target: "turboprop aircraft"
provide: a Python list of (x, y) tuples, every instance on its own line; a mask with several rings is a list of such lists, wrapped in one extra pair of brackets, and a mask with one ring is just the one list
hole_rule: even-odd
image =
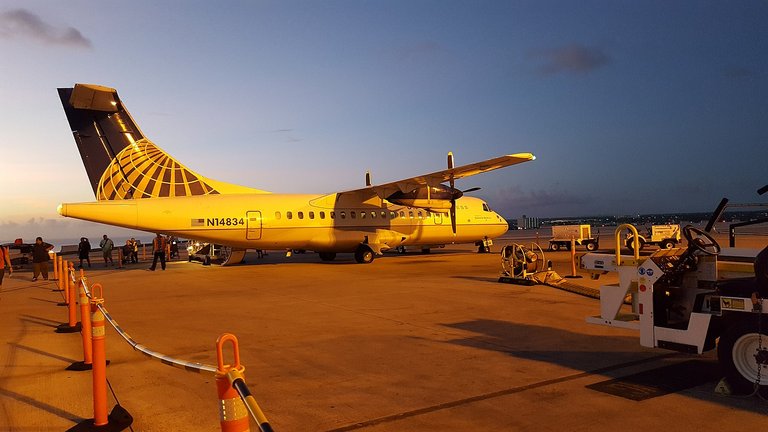
[(463, 196), (464, 192), (455, 188), (455, 180), (536, 159), (531, 153), (512, 154), (454, 168), (453, 155), (448, 153), (448, 169), (374, 186), (367, 174), (364, 188), (326, 194), (280, 194), (213, 180), (197, 174), (178, 162), (144, 136), (113, 88), (89, 84), (75, 84), (73, 88), (59, 88), (58, 92), (96, 198), (95, 202), (60, 204), (57, 211), (63, 216), (128, 228), (189, 238), (229, 246), (227, 264), (240, 263), (247, 249), (300, 249), (318, 252), (321, 260), (332, 261), (338, 253), (353, 252), (357, 263), (368, 263), (388, 249), (403, 246), (429, 246), (457, 243), (483, 242), (501, 235), (509, 229), (506, 221), (479, 198)]

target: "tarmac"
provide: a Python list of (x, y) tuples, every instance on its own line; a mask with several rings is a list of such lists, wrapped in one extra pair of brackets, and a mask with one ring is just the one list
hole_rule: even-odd
[[(768, 402), (758, 397), (723, 396), (714, 392), (719, 377), (707, 376), (688, 388), (659, 392), (620, 382), (627, 392), (650, 391), (643, 400), (634, 400), (586, 387), (675, 364), (693, 374), (692, 359), (709, 370), (716, 367), (716, 353), (697, 356), (641, 347), (636, 331), (587, 324), (584, 317), (599, 314), (598, 300), (542, 285), (527, 286), (497, 283), (501, 268), (499, 254), (477, 254), (472, 246), (452, 245), (426, 253), (388, 254), (368, 265), (356, 264), (351, 254), (340, 254), (335, 262), (321, 262), (315, 254), (295, 254), (289, 258), (277, 250), (260, 260), (250, 253), (245, 264), (231, 267), (205, 266), (183, 260), (171, 261), (165, 271), (147, 272), (148, 262), (106, 269), (96, 259), (86, 273), (89, 282), (104, 285), (105, 306), (125, 331), (148, 348), (187, 361), (216, 364), (215, 341), (222, 333), (236, 334), (248, 386), (276, 431), (438, 431), (451, 430), (540, 431), (761, 430), (767, 425)], [(20, 271), (5, 279), (0, 296), (0, 431), (63, 431), (93, 417), (90, 372), (69, 371), (64, 368), (83, 358), (80, 333), (56, 334), (54, 328), (68, 319), (53, 281), (32, 282), (30, 272)], [(133, 431), (220, 431), (216, 388), (213, 376), (172, 368), (133, 350), (108, 324), (107, 348), (110, 409), (117, 402), (133, 416)], [(570, 252), (546, 252), (559, 274), (570, 275)], [(596, 282), (579, 271), (571, 283), (591, 288), (615, 281), (609, 273)], [(532, 234), (510, 233), (494, 245), (494, 250), (511, 241), (530, 242)]]

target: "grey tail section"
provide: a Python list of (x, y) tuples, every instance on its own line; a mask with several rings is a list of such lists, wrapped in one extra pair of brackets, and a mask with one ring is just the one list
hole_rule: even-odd
[(101, 86), (84, 84), (77, 84), (72, 88), (59, 88), (58, 92), (66, 115), (94, 193), (98, 197), (99, 184), (104, 174), (121, 151), (144, 137), (121, 102), (115, 89)]
[(204, 195), (224, 193), (266, 193), (259, 190), (221, 182), (203, 177), (185, 167), (146, 138), (122, 103), (115, 89), (91, 84), (76, 84), (71, 88), (59, 88), (58, 92), (72, 132), (93, 190), (97, 200), (113, 200)]

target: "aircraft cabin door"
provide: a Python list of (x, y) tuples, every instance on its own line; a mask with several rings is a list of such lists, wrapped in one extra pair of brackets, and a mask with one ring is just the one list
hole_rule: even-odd
[(261, 238), (262, 222), (262, 217), (260, 211), (247, 211), (246, 240), (258, 240)]
[(443, 221), (443, 214), (438, 212), (434, 212), (433, 215), (435, 225), (441, 225)]

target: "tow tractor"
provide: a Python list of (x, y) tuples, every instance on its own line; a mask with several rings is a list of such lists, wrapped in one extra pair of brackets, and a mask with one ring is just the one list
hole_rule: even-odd
[[(662, 225), (652, 225), (647, 231), (647, 235), (639, 234), (639, 249), (642, 250), (645, 245), (655, 245), (661, 248), (670, 249), (676, 246), (681, 241), (680, 224), (666, 224)], [(630, 231), (628, 232), (626, 238), (626, 246), (632, 252), (635, 238)]]
[[(762, 313), (768, 296), (768, 246), (757, 255), (755, 250), (735, 249), (722, 249), (709, 232), (724, 210), (728, 200), (723, 198), (704, 231), (687, 224), (681, 232), (687, 241), (687, 248), (660, 249), (647, 257), (639, 257), (638, 231), (630, 224), (620, 225), (615, 232), (616, 254), (588, 253), (581, 257), (580, 267), (589, 271), (594, 279), (608, 272), (618, 272), (619, 284), (600, 286), (600, 315), (586, 318), (589, 323), (640, 330), (640, 345), (697, 354), (717, 348), (718, 359), (731, 390), (740, 393), (756, 391), (768, 385), (768, 318)], [(632, 230), (634, 237), (633, 257), (620, 255), (621, 235), (623, 229)]]

